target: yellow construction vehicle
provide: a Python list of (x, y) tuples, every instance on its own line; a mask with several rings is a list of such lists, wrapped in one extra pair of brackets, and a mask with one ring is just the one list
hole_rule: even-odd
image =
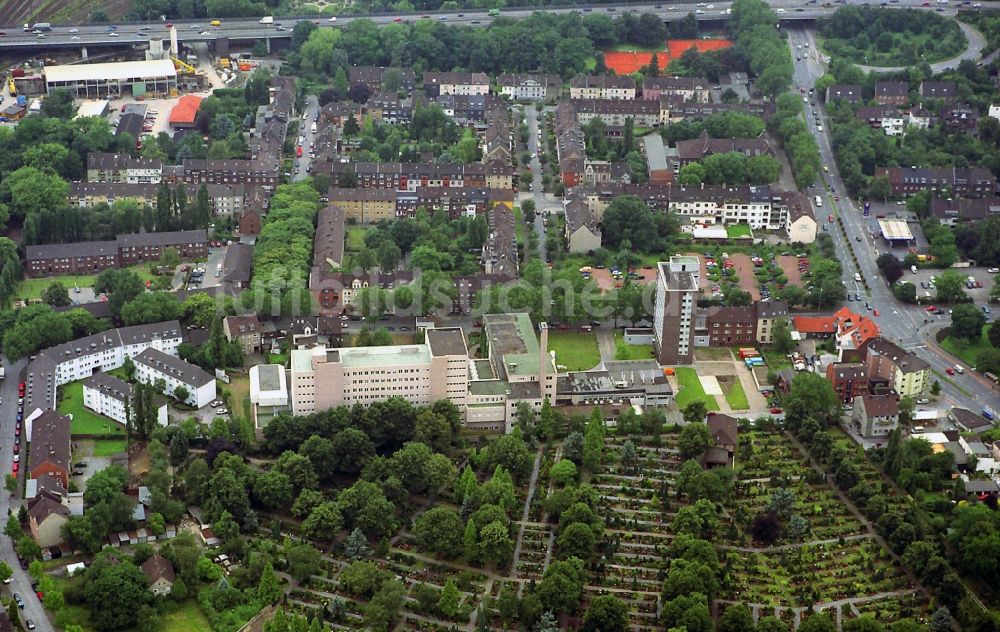
[(7, 84), (10, 96), (17, 96), (17, 90), (14, 78), (13, 76), (8, 78)]
[(229, 58), (221, 58), (220, 57), (219, 62), (220, 67), (227, 68), (231, 67), (230, 66), (230, 62)]
[(173, 62), (178, 73), (192, 75), (196, 74), (196, 69), (192, 66), (181, 60), (177, 58), (171, 58), (172, 62)]

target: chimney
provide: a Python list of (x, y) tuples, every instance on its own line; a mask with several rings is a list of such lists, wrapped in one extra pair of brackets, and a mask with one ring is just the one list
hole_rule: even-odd
[(179, 57), (179, 50), (178, 41), (177, 30), (176, 26), (170, 26), (170, 54), (175, 57)]
[(540, 334), (539, 337), (539, 382), (540, 392), (543, 399), (546, 395), (546, 373), (549, 357), (547, 348), (548, 338), (548, 323), (543, 321), (539, 325)]

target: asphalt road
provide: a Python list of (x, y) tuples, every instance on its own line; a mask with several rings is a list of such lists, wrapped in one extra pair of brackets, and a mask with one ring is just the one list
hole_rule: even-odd
[[(873, 218), (863, 218), (862, 204), (850, 199), (835, 163), (823, 106), (816, 97), (810, 97), (810, 103), (805, 104), (807, 125), (816, 138), (819, 147), (821, 162), (829, 171), (820, 173), (819, 187), (806, 190), (811, 200), (818, 194), (824, 201), (823, 207), (814, 209), (819, 224), (827, 224), (828, 214), (832, 213), (843, 220), (843, 233), (835, 222), (829, 225), (829, 234), (833, 237), (838, 258), (842, 265), (848, 294), (861, 294), (861, 301), (846, 303), (853, 311), (865, 313), (876, 321), (885, 336), (929, 363), (942, 388), (941, 401), (949, 405), (965, 407), (977, 413), (986, 405), (996, 408), (1000, 403), (1000, 398), (986, 379), (969, 370), (963, 375), (947, 376), (945, 370), (953, 365), (952, 359), (927, 344), (935, 331), (948, 324), (948, 319), (929, 315), (922, 307), (900, 303), (893, 296), (890, 288), (879, 274), (875, 263), (878, 255), (890, 250), (883, 240), (871, 238), (868, 227)], [(796, 88), (803, 87), (807, 91), (824, 72), (824, 61), (817, 51), (812, 32), (802, 29), (789, 29), (791, 50), (800, 57), (795, 63), (794, 83)], [(870, 293), (854, 280), (856, 272), (869, 283)], [(891, 249), (900, 259), (906, 254), (904, 248)], [(857, 256), (857, 267), (850, 253), (852, 249)], [(819, 120), (813, 114), (813, 110), (819, 114)]]
[[(312, 19), (322, 27), (342, 26), (356, 19), (368, 19), (382, 25), (425, 18), (445, 21), (450, 24), (487, 25), (494, 19), (484, 11), (474, 11), (461, 13), (439, 11), (425, 13), (372, 15), (366, 16), (344, 16), (331, 23), (326, 17), (308, 16), (275, 17), (274, 24), (260, 24), (256, 18), (223, 18), (219, 26), (212, 27), (209, 20), (173, 20), (180, 42), (209, 41), (224, 37), (233, 40), (253, 40), (290, 37), (295, 23), (302, 19)], [(163, 22), (119, 23), (115, 36), (109, 35), (105, 24), (87, 24), (57, 26), (41, 35), (23, 31), (21, 25), (8, 25), (3, 28), (4, 35), (0, 39), (0, 50), (27, 50), (43, 48), (76, 46), (125, 45), (144, 43), (152, 37), (170, 38)], [(678, 20), (694, 11), (698, 20), (717, 20), (726, 18), (731, 2), (703, 3), (703, 9), (690, 0), (676, 0), (660, 3), (607, 5), (588, 7), (529, 8), (503, 11), (503, 17), (521, 19), (539, 11), (551, 13), (565, 13), (577, 11), (616, 14), (620, 12), (654, 13), (667, 21)], [(827, 16), (836, 10), (837, 6), (825, 8), (817, 4), (803, 4), (801, 0), (769, 0), (783, 21), (806, 20)], [(892, 8), (923, 6), (923, 0), (901, 0), (885, 5)], [(981, 2), (984, 8), (1000, 8), (1000, 1)], [(946, 12), (953, 13), (958, 3), (948, 5)], [(927, 10), (945, 8), (933, 3)], [(140, 30), (142, 26), (149, 26), (147, 31)]]
[[(12, 444), (15, 440), (14, 429), (17, 410), (17, 389), (19, 381), (19, 374), (26, 364), (24, 359), (12, 365), (5, 357), (0, 357), (6, 372), (6, 379), (0, 382), (0, 448), (0, 473), (5, 474), (11, 471), (13, 460)], [(25, 602), (25, 607), (22, 611), (22, 617), (34, 621), (37, 632), (55, 632), (40, 603), (31, 587), (31, 580), (26, 571), (22, 571), (15, 553), (11, 539), (4, 535), (0, 535), (0, 558), (8, 564), (14, 572), (12, 583), (4, 587), (11, 592), (19, 593)], [(10, 512), (16, 513), (22, 503), (21, 498), (13, 498), (5, 488), (0, 493), (0, 517), (5, 525)], [(22, 441), (20, 453), (26, 461), (27, 452)], [(21, 463), (20, 479), (23, 485), (25, 463)], [(26, 435), (22, 431), (22, 439)]]
[(541, 126), (539, 107), (533, 105), (524, 107), (525, 117), (529, 132), (528, 145), (528, 151), (535, 156), (531, 159), (532, 185), (532, 191), (519, 193), (519, 199), (523, 201), (529, 199), (535, 201), (536, 211), (533, 227), (538, 237), (538, 254), (541, 260), (545, 261), (547, 256), (546, 235), (546, 228), (543, 221), (545, 210), (561, 210), (561, 204), (556, 198), (543, 192), (542, 177), (543, 169), (538, 157), (544, 149), (544, 139), (539, 143), (538, 132)]
[(306, 107), (303, 112), (306, 117), (299, 119), (299, 136), (294, 140), (297, 148), (300, 144), (297, 139), (304, 136), (304, 141), (301, 145), (303, 150), (302, 156), (294, 158), (292, 181), (299, 181), (309, 176), (309, 167), (312, 159), (309, 155), (309, 150), (314, 147), (316, 134), (312, 130), (312, 125), (319, 112), (318, 98), (314, 95), (309, 95), (307, 99)]

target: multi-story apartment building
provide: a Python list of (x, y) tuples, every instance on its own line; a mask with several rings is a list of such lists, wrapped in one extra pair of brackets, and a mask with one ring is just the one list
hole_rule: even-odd
[(331, 188), (327, 195), (330, 204), (335, 204), (344, 209), (346, 220), (361, 223), (376, 223), (383, 220), (395, 219), (397, 215), (396, 211), (397, 197), (396, 191), (384, 188)]
[(923, 190), (935, 192), (948, 192), (951, 196), (968, 197), (977, 197), (992, 196), (997, 190), (996, 179), (988, 169), (981, 167), (877, 167), (875, 176), (888, 178), (893, 196), (909, 196)]
[(497, 78), (497, 83), (501, 95), (516, 100), (530, 100), (534, 101), (554, 99), (558, 97), (563, 85), (562, 78), (556, 75), (518, 74), (500, 74)]
[(155, 384), (159, 379), (166, 383), (165, 393), (176, 395), (177, 388), (182, 387), (187, 391), (187, 396), (181, 400), (188, 405), (200, 408), (207, 405), (216, 398), (215, 378), (200, 368), (177, 357), (149, 347), (133, 358), (136, 369), (135, 376), (137, 380), (147, 384)]
[(582, 196), (572, 195), (564, 202), (565, 236), (569, 252), (578, 253), (586, 253), (594, 251), (601, 247), (601, 233), (597, 226), (590, 208)]
[(928, 363), (914, 354), (907, 351), (882, 336), (878, 336), (867, 341), (864, 347), (866, 368), (869, 376), (887, 380), (897, 395), (908, 397), (918, 397), (929, 388), (931, 379), (931, 369)]
[(595, 118), (599, 119), (612, 128), (623, 127), (628, 119), (632, 120), (634, 125), (645, 127), (656, 127), (666, 123), (669, 117), (669, 110), (662, 109), (659, 100), (587, 99), (574, 99), (569, 102), (574, 108), (579, 124), (585, 125)]
[(441, 399), (448, 399), (456, 405), (464, 416), (468, 391), (468, 352), (461, 328), (428, 330), (424, 344), (380, 347), (352, 347), (336, 349), (317, 347), (292, 351), (289, 384), (293, 415), (303, 415), (337, 406), (360, 404), (365, 406), (392, 397), (401, 397), (416, 405), (426, 405)]
[[(133, 388), (131, 384), (107, 373), (99, 372), (83, 381), (83, 390), (84, 406), (123, 425), (127, 424), (132, 404)], [(166, 426), (168, 421), (167, 405), (165, 400), (161, 398), (156, 401), (156, 418), (159, 425)]]
[(705, 315), (705, 330), (701, 335), (707, 338), (709, 346), (753, 346), (773, 343), (773, 329), (778, 320), (787, 319), (787, 304), (781, 301), (757, 301), (753, 305), (740, 307), (735, 306), (709, 307)]
[(577, 74), (570, 82), (570, 99), (636, 99), (636, 83), (631, 77), (625, 76), (597, 75), (589, 75)]
[(166, 354), (175, 355), (182, 340), (180, 323), (174, 320), (109, 330), (42, 350), (27, 367), (25, 380), (27, 385), (25, 402), (26, 420), (37, 411), (55, 410), (57, 387), (70, 382), (87, 378), (100, 371), (106, 372), (121, 367), (126, 358), (133, 358), (146, 349), (153, 348)]
[(864, 364), (859, 362), (838, 362), (827, 365), (826, 372), (827, 380), (831, 382), (839, 401), (845, 404), (852, 402), (855, 398), (869, 391), (869, 376)]
[(694, 334), (695, 327), (694, 316), (696, 298), (699, 291), (700, 259), (695, 256), (672, 256), (668, 262), (659, 262), (657, 267), (656, 296), (654, 307), (654, 344), (658, 361), (666, 365), (689, 364), (693, 361)]
[[(100, 204), (111, 204), (119, 200), (132, 200), (141, 205), (149, 205), (155, 209), (157, 205), (157, 195), (158, 185), (153, 183), (101, 182), (71, 182), (68, 200), (71, 206), (90, 207)], [(228, 216), (243, 209), (245, 194), (243, 185), (212, 185), (206, 185), (209, 201), (215, 214)], [(193, 201), (199, 193), (199, 186), (188, 184), (185, 188), (189, 200)]]
[(838, 100), (844, 100), (850, 103), (856, 103), (862, 101), (863, 97), (861, 85), (856, 84), (835, 84), (829, 86), (826, 91), (825, 100), (828, 103)]
[(498, 275), (513, 278), (517, 278), (519, 266), (516, 239), (515, 218), (512, 209), (502, 204), (497, 204), (488, 211), (487, 216), (490, 231), (482, 250), (481, 259), (485, 273), (489, 275)]
[(662, 96), (672, 96), (680, 98), (685, 101), (706, 102), (710, 100), (710, 89), (711, 85), (707, 79), (702, 77), (675, 77), (664, 76), (660, 77), (648, 77), (644, 79), (642, 87), (642, 98), (646, 100), (658, 100)]
[(27, 472), (29, 478), (36, 479), (44, 475), (50, 476), (59, 482), (64, 489), (68, 489), (71, 448), (69, 417), (50, 410), (35, 417), (30, 423), (27, 433), (30, 448), (29, 452)]
[(27, 276), (31, 277), (72, 274), (95, 274), (107, 269), (119, 267), (118, 246), (117, 241), (98, 241), (96, 242), (80, 242), (76, 243), (26, 246), (24, 270)]
[(320, 210), (317, 216), (317, 225), (314, 237), (314, 251), (313, 266), (334, 269), (339, 269), (344, 261), (346, 229), (345, 214), (343, 209), (335, 205), (329, 205)]
[(370, 94), (386, 91), (412, 93), (415, 87), (415, 74), (411, 68), (399, 67), (364, 66), (353, 66), (348, 69), (348, 75), (350, 86), (363, 85), (368, 89)]
[(351, 179), (359, 188), (379, 188), (408, 191), (414, 191), (419, 187), (482, 187), (504, 189), (513, 189), (513, 170), (509, 165), (476, 163), (464, 165), (431, 163), (385, 163), (350, 162), (346, 163), (333, 163), (330, 168), (336, 185), (343, 187)]
[(133, 184), (146, 183), (158, 184), (161, 179), (162, 161), (158, 159), (134, 158), (127, 154), (120, 154), (100, 152), (90, 152), (87, 156), (87, 181), (94, 182), (129, 183)]
[(975, 198), (942, 198), (936, 197), (930, 201), (930, 215), (936, 218), (942, 224), (953, 226), (957, 223), (962, 222), (980, 221), (1000, 214), (1000, 198), (995, 197)]
[(575, 187), (582, 183), (584, 176), (587, 158), (586, 151), (586, 139), (576, 115), (576, 110), (569, 101), (563, 100), (557, 105), (554, 116), (554, 125), (556, 140), (556, 147), (561, 179), (566, 187)]
[(853, 399), (853, 407), (851, 423), (852, 429), (864, 439), (875, 439), (887, 436), (898, 427), (899, 415), (898, 396), (889, 394), (882, 395), (864, 394)]
[(441, 95), (485, 95), (489, 93), (490, 83), (489, 75), (482, 73), (448, 72), (424, 72), (423, 77), (424, 88), (428, 97), (432, 98)]
[(269, 162), (258, 160), (234, 159), (223, 160), (211, 159), (184, 159), (180, 174), (181, 182), (198, 184), (202, 183), (215, 184), (242, 184), (266, 186), (273, 187), (277, 185), (279, 175), (275, 165)]
[(195, 259), (208, 257), (208, 239), (206, 230), (193, 230), (191, 231), (176, 231), (157, 233), (143, 233), (124, 235), (119, 235), (117, 239), (119, 257), (121, 265), (126, 266), (147, 261), (159, 259), (162, 255), (165, 249), (171, 248), (177, 251), (182, 259)]
[(702, 160), (710, 155), (723, 153), (738, 152), (748, 157), (763, 156), (775, 156), (775, 150), (766, 134), (758, 138), (746, 139), (717, 139), (709, 137), (707, 131), (703, 131), (702, 135), (694, 139), (676, 142), (677, 156), (674, 169), (678, 170), (685, 165)]
[(953, 100), (957, 98), (957, 87), (955, 81), (941, 81), (923, 80), (919, 86), (918, 93), (922, 99), (934, 99)]

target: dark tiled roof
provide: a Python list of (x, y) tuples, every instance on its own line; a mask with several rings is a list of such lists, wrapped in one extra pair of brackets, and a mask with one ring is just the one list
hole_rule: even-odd
[(150, 584), (154, 583), (160, 579), (164, 579), (172, 585), (176, 579), (174, 568), (171, 562), (160, 554), (153, 554), (141, 565), (141, 569), (148, 579)]
[(45, 463), (50, 463), (64, 470), (68, 471), (70, 463), (70, 418), (53, 411), (46, 411), (40, 415), (32, 422), (31, 435), (31, 442), (28, 463), (28, 472), (32, 472)]
[(134, 363), (145, 365), (157, 371), (171, 375), (180, 382), (195, 389), (212, 381), (214, 378), (202, 369), (179, 358), (166, 354), (151, 347), (146, 349), (134, 358)]

